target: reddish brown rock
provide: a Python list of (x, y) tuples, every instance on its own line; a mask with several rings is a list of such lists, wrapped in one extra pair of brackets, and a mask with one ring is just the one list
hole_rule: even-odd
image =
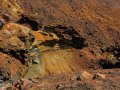
[(25, 74), (25, 66), (21, 64), (22, 63), (18, 60), (8, 55), (1, 53), (0, 54), (0, 58), (1, 56), (0, 61), (0, 79), (5, 80), (7, 80), (12, 79), (13, 81), (19, 79), (19, 78), (24, 76)]

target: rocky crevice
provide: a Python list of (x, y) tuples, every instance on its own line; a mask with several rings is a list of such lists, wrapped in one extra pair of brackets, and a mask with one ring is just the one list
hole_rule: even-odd
[(16, 23), (24, 24), (28, 25), (32, 30), (37, 31), (39, 30), (40, 26), (38, 22), (34, 20), (33, 20), (28, 17), (24, 15), (22, 15), (21, 19)]
[[(81, 37), (74, 29), (72, 26), (68, 26), (59, 25), (55, 26), (45, 26), (43, 30), (44, 31), (53, 33), (57, 35), (59, 39), (60, 40), (56, 41), (54, 42), (60, 45), (59, 46), (62, 48), (64, 48), (64, 45), (66, 47), (70, 47), (78, 49), (82, 49), (82, 48), (87, 46), (87, 44), (85, 44), (85, 38)], [(44, 45), (44, 42), (43, 43)]]

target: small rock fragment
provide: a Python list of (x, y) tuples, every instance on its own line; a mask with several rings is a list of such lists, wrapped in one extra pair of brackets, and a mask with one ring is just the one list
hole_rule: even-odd
[(57, 90), (63, 90), (65, 88), (63, 84), (58, 84), (56, 87)]
[(13, 84), (14, 82), (15, 81), (11, 79), (10, 78), (9, 83)]
[(3, 80), (0, 80), (0, 84), (3, 84)]
[(79, 74), (78, 74), (74, 76), (74, 79), (78, 81), (84, 80), (83, 79), (83, 77)]
[(31, 83), (33, 82), (27, 79), (22, 78), (21, 80), (22, 84), (22, 88), (24, 89), (21, 90), (26, 90), (30, 87), (31, 87), (33, 83)]
[(2, 87), (4, 85), (3, 80), (0, 80), (0, 87)]
[(85, 79), (92, 79), (92, 75), (87, 72), (88, 71), (83, 71), (81, 74), (81, 76)]
[(0, 19), (0, 30), (3, 26), (3, 23)]
[(98, 73), (96, 73), (93, 78), (94, 79), (105, 79), (107, 77), (105, 75)]
[(12, 18), (8, 13), (4, 13), (2, 16), (5, 21), (11, 21), (12, 19)]
[(22, 90), (22, 86), (20, 81), (19, 81), (14, 84), (14, 88), (18, 90)]

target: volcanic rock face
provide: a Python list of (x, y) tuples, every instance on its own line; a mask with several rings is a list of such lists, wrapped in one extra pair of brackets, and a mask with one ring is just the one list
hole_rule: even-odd
[(4, 80), (4, 81), (12, 79), (14, 77), (17, 79), (21, 77), (30, 78), (34, 78), (47, 75), (54, 74), (60, 74), (71, 73), (87, 69), (98, 69), (102, 68), (104, 69), (119, 68), (120, 62), (120, 56), (119, 58), (120, 50), (120, 25), (119, 27), (120, 22), (119, 18), (120, 14), (120, 1), (116, 0), (56, 0), (4, 0), (0, 0), (0, 57), (0, 79)]

